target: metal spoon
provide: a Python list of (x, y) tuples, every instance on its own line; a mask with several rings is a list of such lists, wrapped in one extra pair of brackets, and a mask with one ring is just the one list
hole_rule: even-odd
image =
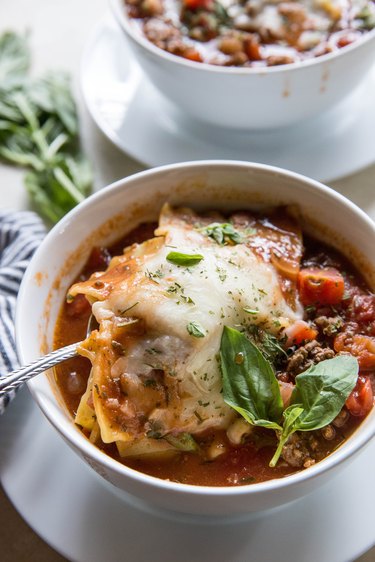
[[(82, 342), (80, 341), (51, 352), (33, 362), (14, 371), (3, 377), (0, 377), (0, 397), (4, 396), (8, 392), (16, 389), (33, 377), (49, 369), (62, 362), (78, 355), (77, 348)], [(91, 315), (88, 322), (87, 333), (87, 337), (91, 332), (92, 330), (96, 329), (98, 325), (95, 317)]]

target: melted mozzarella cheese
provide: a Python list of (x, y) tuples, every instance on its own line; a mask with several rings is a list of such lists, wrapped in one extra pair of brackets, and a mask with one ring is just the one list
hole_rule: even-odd
[[(235, 417), (234, 411), (224, 403), (221, 392), (222, 388), (218, 357), (222, 332), (224, 325), (244, 330), (248, 325), (257, 325), (271, 334), (278, 335), (282, 330), (303, 316), (300, 308), (293, 309), (286, 301), (281, 290), (277, 271), (271, 263), (267, 263), (246, 244), (220, 245), (183, 218), (179, 212), (166, 207), (162, 215), (157, 238), (126, 250), (125, 259), (95, 280), (102, 280), (97, 288), (93, 280), (73, 286), (71, 294), (82, 292), (96, 300), (91, 309), (99, 322), (115, 326), (123, 316), (131, 316), (144, 323), (144, 333), (132, 339), (125, 355), (117, 359), (105, 375), (115, 381), (135, 375), (141, 381), (158, 369), (165, 373), (169, 396), (167, 406), (157, 406), (147, 414), (149, 424), (164, 433), (172, 431), (196, 433), (208, 428), (227, 428)], [(170, 251), (193, 255), (199, 254), (204, 257), (200, 262), (189, 267), (179, 266), (167, 260)], [(128, 434), (122, 436), (118, 429), (109, 430), (103, 415), (103, 402), (95, 398), (101, 413), (99, 422), (104, 426), (105, 441), (129, 440)], [(112, 336), (107, 337), (108, 346)], [(103, 377), (103, 368), (98, 376)]]

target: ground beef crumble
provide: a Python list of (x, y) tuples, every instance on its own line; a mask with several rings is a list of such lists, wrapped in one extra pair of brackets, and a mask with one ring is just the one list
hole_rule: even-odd
[(311, 366), (324, 360), (333, 358), (335, 356), (335, 352), (330, 347), (322, 347), (320, 343), (316, 340), (312, 340), (296, 350), (287, 361), (286, 371), (292, 378), (303, 372)]
[(341, 316), (328, 317), (329, 316), (320, 316), (313, 321), (321, 333), (329, 337), (336, 335), (340, 331), (343, 326), (343, 321)]
[(314, 464), (317, 459), (315, 458), (318, 448), (318, 441), (314, 435), (307, 433), (294, 433), (288, 440), (284, 447), (283, 446), (282, 456), (289, 465), (298, 468), (306, 468)]

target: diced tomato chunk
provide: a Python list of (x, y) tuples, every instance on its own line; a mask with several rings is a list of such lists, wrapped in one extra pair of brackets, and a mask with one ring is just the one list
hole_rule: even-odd
[(352, 43), (354, 39), (350, 37), (341, 37), (337, 42), (337, 46), (340, 48), (344, 47)]
[(295, 385), (291, 383), (287, 383), (279, 380), (279, 386), (281, 397), (283, 402), (284, 408), (287, 408), (290, 404), (291, 397), (294, 389), (295, 389)]
[(372, 407), (374, 402), (374, 398), (372, 386), (369, 377), (364, 376), (360, 375), (358, 378), (357, 383), (355, 387), (348, 398), (346, 402), (346, 406), (351, 414), (354, 416), (364, 416), (370, 411)]
[(367, 323), (371, 323), (375, 321), (375, 295), (371, 294), (358, 294), (353, 297), (351, 304), (351, 317), (359, 322)]
[(338, 304), (342, 301), (344, 294), (344, 281), (343, 277), (338, 270), (331, 268), (320, 269), (318, 268), (306, 268), (300, 270), (298, 277), (298, 288), (300, 297), (302, 304), (307, 305), (317, 304), (320, 305), (334, 305)]
[(349, 30), (345, 32), (339, 37), (338, 38), (336, 44), (338, 48), (342, 48), (353, 43), (354, 42), (360, 37), (360, 31), (358, 30), (353, 30), (351, 31)]
[(75, 296), (73, 301), (67, 304), (67, 315), (74, 318), (82, 316), (90, 310), (90, 304), (87, 299), (84, 295), (78, 294), (80, 295)]
[(200, 54), (197, 50), (193, 48), (190, 48), (185, 51), (184, 52), (183, 57), (189, 60), (197, 62), (203, 62), (203, 60)]
[(375, 369), (375, 338), (369, 336), (358, 334), (352, 335), (344, 332), (335, 337), (334, 344), (334, 348), (336, 352), (347, 352), (354, 356), (358, 359), (359, 366), (362, 371), (367, 371)]
[(246, 54), (251, 61), (258, 61), (262, 60), (262, 57), (259, 43), (253, 40), (245, 40), (244, 45), (244, 49)]
[(186, 9), (190, 10), (205, 9), (209, 9), (211, 8), (213, 4), (213, 0), (183, 0), (183, 4)]
[(286, 328), (284, 332), (287, 339), (285, 345), (286, 348), (290, 347), (294, 345), (299, 345), (306, 341), (310, 341), (315, 339), (318, 333), (316, 329), (311, 327), (308, 323), (302, 320), (297, 320), (296, 322), (287, 328)]

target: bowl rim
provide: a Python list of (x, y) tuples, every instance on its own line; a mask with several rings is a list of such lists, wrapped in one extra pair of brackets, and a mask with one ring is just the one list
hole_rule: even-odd
[(109, 0), (111, 10), (120, 26), (131, 39), (152, 54), (160, 57), (170, 63), (187, 67), (202, 72), (206, 71), (218, 74), (225, 74), (241, 76), (244, 75), (255, 75), (262, 76), (270, 74), (274, 74), (283, 73), (284, 71), (295, 72), (301, 71), (305, 68), (331, 62), (331, 61), (355, 50), (370, 41), (375, 40), (375, 28), (366, 32), (359, 38), (352, 43), (342, 48), (322, 56), (282, 65), (276, 66), (266, 66), (261, 68), (251, 67), (235, 67), (214, 65), (209, 63), (192, 61), (172, 54), (162, 49), (157, 47), (150, 41), (144, 37), (142, 33), (137, 32), (131, 24), (125, 9), (122, 9), (124, 5), (124, 0)]
[[(162, 491), (172, 493), (213, 496), (221, 497), (264, 494), (313, 480), (322, 474), (330, 471), (340, 463), (350, 458), (369, 442), (375, 435), (375, 405), (370, 415), (372, 419), (368, 423), (368, 416), (343, 445), (327, 457), (308, 468), (283, 477), (262, 482), (237, 486), (225, 486), (221, 487), (186, 484), (168, 481), (140, 472), (125, 465), (106, 454), (88, 440), (84, 435), (64, 413), (60, 405), (58, 407), (60, 416), (55, 416), (49, 407), (49, 401), (43, 392), (38, 390), (36, 380), (31, 380), (27, 384), (34, 399), (43, 413), (60, 434), (86, 457), (91, 458), (106, 469), (128, 479), (131, 479), (147, 487), (155, 487)], [(150, 176), (161, 176), (167, 172), (183, 169), (230, 167), (235, 169), (256, 170), (293, 179), (312, 191), (317, 191), (328, 196), (340, 205), (344, 205), (360, 218), (375, 233), (375, 224), (367, 214), (351, 201), (331, 188), (315, 180), (294, 172), (269, 165), (233, 160), (204, 160), (164, 165), (136, 173), (116, 181), (94, 193), (73, 209), (51, 229), (38, 248), (28, 266), (21, 283), (17, 301), (15, 322), (16, 332), (16, 344), (18, 355), (21, 361), (25, 361), (20, 331), (16, 328), (22, 323), (23, 302), (28, 301), (27, 296), (28, 288), (38, 268), (39, 256), (43, 255), (45, 246), (68, 227), (72, 220), (76, 220), (85, 208), (98, 205), (112, 192), (132, 189), (132, 184)], [(53, 391), (46, 377), (49, 390)], [(52, 280), (49, 286), (54, 285)]]

